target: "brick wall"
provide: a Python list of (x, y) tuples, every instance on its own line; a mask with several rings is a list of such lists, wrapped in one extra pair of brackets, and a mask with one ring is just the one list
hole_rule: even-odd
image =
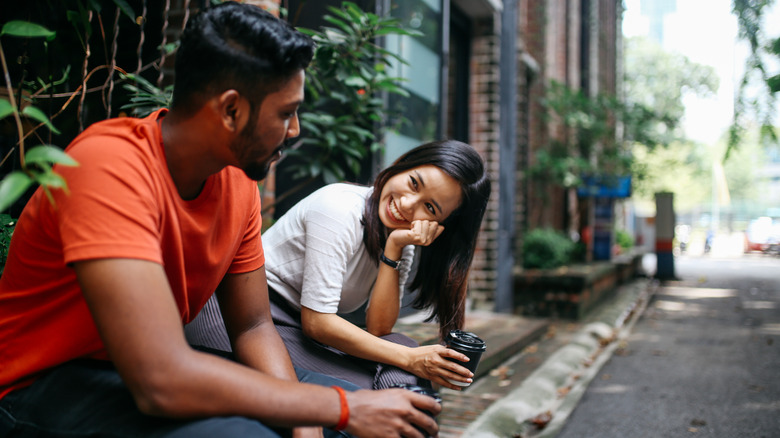
[(474, 34), (471, 53), (469, 135), (470, 143), (483, 156), (486, 161), (492, 182), (492, 192), (479, 237), (470, 275), (469, 296), (476, 307), (485, 307), (493, 298), (496, 286), (498, 210), (499, 140), (499, 74), (500, 40), (496, 22), (491, 19), (483, 19), (474, 23)]

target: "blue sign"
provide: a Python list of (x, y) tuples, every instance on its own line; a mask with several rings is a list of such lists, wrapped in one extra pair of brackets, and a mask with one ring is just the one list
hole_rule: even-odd
[(585, 197), (590, 196), (594, 197), (617, 198), (627, 198), (631, 196), (631, 176), (599, 176), (597, 177), (589, 176), (583, 178), (583, 185), (577, 188), (577, 192), (578, 196)]

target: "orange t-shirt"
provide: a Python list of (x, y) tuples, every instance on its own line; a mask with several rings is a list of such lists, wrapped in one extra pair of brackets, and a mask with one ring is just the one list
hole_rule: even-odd
[(66, 150), (80, 165), (76, 167), (57, 166), (56, 170), (66, 179), (70, 194), (62, 190), (52, 190), (55, 202), (53, 207), (40, 187), (22, 212), (15, 229), (6, 266), (0, 281), (0, 399), (14, 389), (29, 385), (42, 371), (77, 358), (109, 359), (81, 292), (71, 263), (83, 260), (105, 258), (128, 258), (148, 260), (163, 265), (184, 324), (191, 321), (210, 297), (225, 274), (247, 272), (260, 268), (264, 263), (261, 241), (260, 199), (257, 185), (238, 168), (228, 167), (208, 178), (199, 196), (190, 202), (181, 199), (170, 176), (162, 144), (159, 122), (167, 111), (161, 110), (144, 119), (126, 118), (113, 119), (95, 124), (78, 136)]

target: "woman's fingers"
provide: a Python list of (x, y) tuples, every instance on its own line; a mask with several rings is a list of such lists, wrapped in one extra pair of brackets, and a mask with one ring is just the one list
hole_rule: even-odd
[[(445, 347), (441, 345), (431, 346), (416, 347), (419, 354), (414, 367), (418, 371), (414, 373), (433, 382), (451, 389), (458, 390), (464, 386), (468, 386), (473, 380), (473, 373), (461, 363), (450, 360), (448, 358), (463, 362), (468, 362), (468, 357), (451, 349)], [(461, 382), (460, 386), (455, 383)]]
[(422, 246), (426, 246), (433, 242), (443, 231), (444, 227), (438, 224), (438, 222), (425, 220), (418, 221), (414, 221), (410, 230), (416, 245)]

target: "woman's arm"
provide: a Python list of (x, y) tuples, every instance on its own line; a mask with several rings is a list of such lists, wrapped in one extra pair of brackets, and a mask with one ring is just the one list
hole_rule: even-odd
[[(384, 263), (380, 263), (378, 274), (373, 290), (370, 297), (370, 301), (366, 313), (366, 328), (369, 333), (375, 336), (382, 336), (391, 333), (396, 322), (400, 311), (400, 296), (399, 271)], [(385, 255), (392, 260), (400, 260), (401, 251), (386, 251)]]
[(335, 314), (317, 312), (302, 306), (301, 311), (301, 320), (304, 333), (309, 337), (353, 356), (398, 367), (418, 376), (454, 390), (463, 389), (445, 380), (450, 379), (468, 383), (472, 382), (473, 374), (466, 368), (446, 359), (448, 357), (464, 362), (469, 360), (467, 356), (440, 345), (429, 345), (411, 348), (379, 338), (358, 327)]
[[(378, 274), (370, 299), (366, 315), (366, 327), (368, 332), (376, 336), (382, 336), (390, 333), (397, 320), (400, 309), (400, 288), (398, 271), (384, 263), (380, 263)], [(391, 232), (385, 244), (384, 255), (391, 260), (401, 260), (403, 248), (409, 245), (424, 246), (430, 245), (443, 231), (444, 227), (433, 221), (413, 221), (410, 229), (396, 229)]]

